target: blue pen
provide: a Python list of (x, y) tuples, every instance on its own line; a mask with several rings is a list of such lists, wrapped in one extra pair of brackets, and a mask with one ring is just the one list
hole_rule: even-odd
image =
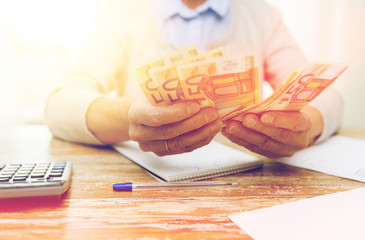
[(142, 183), (131, 183), (133, 182), (121, 183), (113, 184), (113, 190), (118, 191), (126, 191), (147, 190), (174, 190), (182, 188), (197, 187), (216, 187), (233, 186), (240, 185), (237, 183), (228, 182), (220, 181), (200, 181), (196, 182), (164, 182)]

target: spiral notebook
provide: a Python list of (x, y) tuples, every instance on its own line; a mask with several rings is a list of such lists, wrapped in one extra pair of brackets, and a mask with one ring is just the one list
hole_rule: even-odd
[(159, 178), (168, 182), (201, 180), (226, 175), (246, 171), (261, 167), (263, 164), (263, 160), (255, 156), (245, 153), (222, 144), (215, 141), (213, 141), (208, 145), (189, 153), (160, 157), (150, 152), (144, 152), (139, 149), (138, 143), (132, 141), (128, 141), (113, 146), (117, 151), (132, 161)]

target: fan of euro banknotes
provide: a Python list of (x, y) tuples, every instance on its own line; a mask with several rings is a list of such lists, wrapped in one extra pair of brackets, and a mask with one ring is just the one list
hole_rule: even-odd
[(171, 52), (136, 69), (136, 76), (145, 95), (152, 105), (167, 105), (186, 100), (197, 102), (202, 107), (215, 107), (223, 121), (232, 119), (240, 121), (243, 115), (247, 113), (259, 113), (272, 110), (291, 111), (298, 111), (314, 99), (331, 84), (346, 70), (347, 66), (336, 64), (314, 64), (301, 71), (295, 70), (284, 84), (268, 98), (259, 103), (259, 92), (258, 69), (253, 55), (244, 55), (226, 56), (222, 47), (203, 52), (198, 49), (197, 44)]

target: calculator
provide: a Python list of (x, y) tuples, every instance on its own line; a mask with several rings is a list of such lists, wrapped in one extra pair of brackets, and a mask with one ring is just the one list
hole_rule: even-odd
[(0, 163), (0, 198), (32, 197), (39, 196), (45, 196), (60, 195), (68, 190), (71, 179), (72, 162), (59, 162), (49, 163), (45, 162), (43, 163)]

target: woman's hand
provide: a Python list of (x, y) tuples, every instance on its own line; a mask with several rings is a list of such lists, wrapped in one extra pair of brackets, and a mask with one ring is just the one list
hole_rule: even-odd
[(228, 121), (226, 126), (221, 133), (233, 142), (242, 146), (256, 153), (272, 158), (286, 156), (291, 156), (296, 152), (307, 147), (315, 141), (319, 137), (323, 130), (323, 121), (320, 113), (315, 109), (311, 107), (306, 107), (300, 112), (288, 112), (274, 111), (262, 113), (261, 115), (251, 114), (244, 116), (242, 123), (237, 121)]
[(222, 128), (222, 122), (219, 118), (217, 111), (213, 108), (208, 108), (200, 109), (198, 104), (194, 102), (182, 102), (171, 105), (165, 106), (153, 106), (149, 104), (139, 103), (132, 104), (129, 111), (129, 138), (138, 142), (140, 147), (144, 151), (151, 151), (160, 156), (189, 152), (201, 147), (207, 145)]

